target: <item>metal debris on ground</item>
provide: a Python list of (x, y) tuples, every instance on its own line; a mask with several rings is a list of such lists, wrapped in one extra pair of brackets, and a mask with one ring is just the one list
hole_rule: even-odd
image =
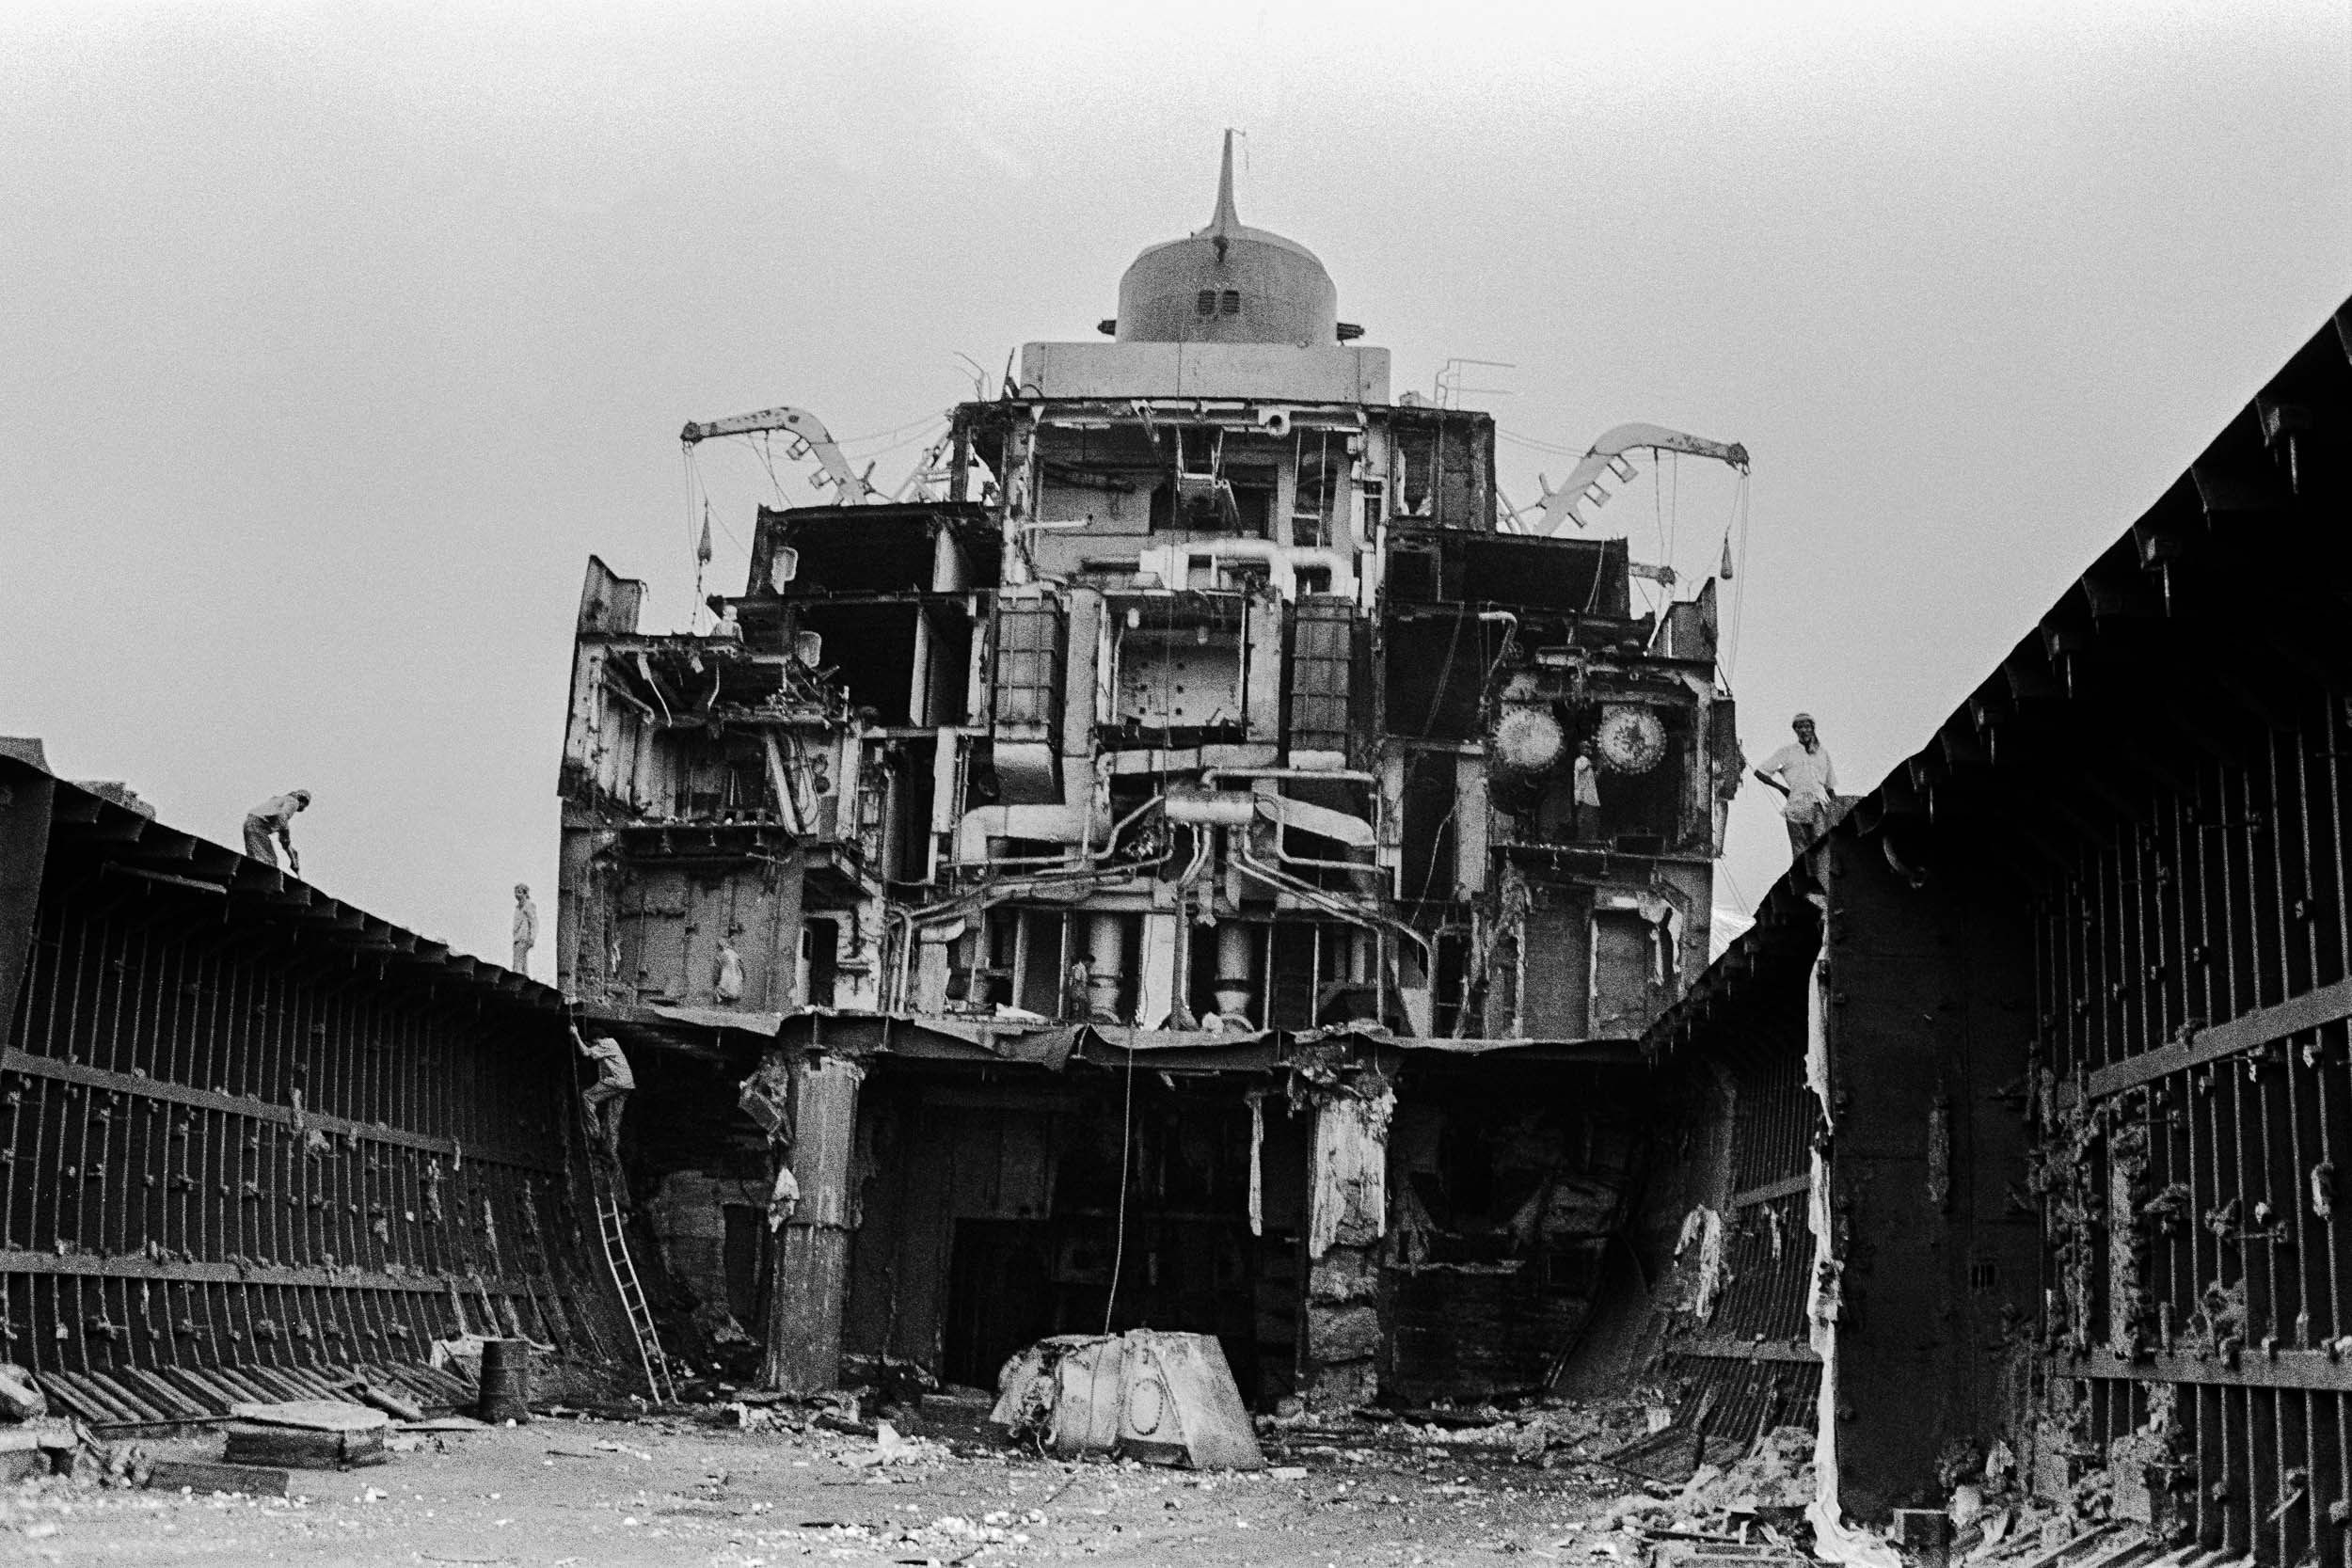
[(413, 1424), (425, 1418), (422, 1407), (413, 1400), (361, 1378), (353, 1380), (343, 1385), (342, 1389), (350, 1398), (383, 1412), (401, 1422)]
[(605, 1440), (597, 1442), (595, 1446), (598, 1450), (622, 1454), (650, 1463), (654, 1456), (647, 1450), (630, 1447), (615, 1441)]
[(1613, 1508), (1628, 1515), (1638, 1513), (1665, 1520), (1662, 1528), (1679, 1533), (1703, 1532), (1740, 1541), (1755, 1525), (1793, 1531), (1818, 1493), (1813, 1463), (1814, 1434), (1799, 1427), (1781, 1427), (1763, 1438), (1744, 1456), (1728, 1467), (1702, 1464), (1680, 1488), (1668, 1493), (1663, 1487), (1620, 1499)]
[(37, 1418), (47, 1415), (47, 1399), (28, 1371), (14, 1364), (0, 1363), (0, 1419), (14, 1422)]
[(878, 1420), (871, 1449), (840, 1455), (840, 1463), (851, 1467), (868, 1467), (913, 1464), (953, 1457), (952, 1452), (943, 1444), (927, 1438), (903, 1436), (889, 1420)]
[(287, 1497), (291, 1487), (291, 1473), (285, 1468), (190, 1461), (157, 1461), (149, 1467), (145, 1484), (150, 1488), (167, 1491), (185, 1490), (196, 1493), (222, 1493), (278, 1497)]
[(1515, 1462), (1549, 1470), (1565, 1464), (1609, 1463), (1628, 1446), (1653, 1434), (1671, 1417), (1647, 1388), (1637, 1388), (1613, 1399), (1587, 1401), (1545, 1399), (1509, 1409), (1491, 1403), (1464, 1408), (1441, 1405), (1400, 1410), (1363, 1406), (1337, 1424), (1300, 1412), (1258, 1418), (1256, 1426), (1263, 1439), (1292, 1452), (1313, 1452), (1319, 1444), (1339, 1452), (1390, 1449), (1507, 1450)]
[(1265, 1465), (1248, 1414), (1217, 1340), (1208, 1336), (1136, 1330), (1120, 1336), (1057, 1336), (1039, 1342), (1009, 1360), (999, 1373), (1000, 1395), (989, 1419), (1037, 1449), (1069, 1454), (1113, 1451), (1156, 1462), (1203, 1468), (1258, 1469)]
[(379, 1410), (355, 1404), (339, 1406), (324, 1402), (297, 1402), (279, 1404), (242, 1404), (234, 1408), (236, 1418), (225, 1423), (224, 1462), (233, 1465), (278, 1465), (310, 1468), (339, 1468), (385, 1463), (390, 1456), (387, 1445), (390, 1418)]

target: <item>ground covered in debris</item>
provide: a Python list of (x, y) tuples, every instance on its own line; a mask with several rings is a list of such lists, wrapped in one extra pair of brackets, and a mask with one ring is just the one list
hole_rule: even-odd
[[(1109, 1460), (1066, 1461), (1024, 1453), (968, 1414), (910, 1416), (869, 1435), (750, 1412), (750, 1429), (685, 1418), (618, 1421), (558, 1418), (458, 1433), (413, 1434), (387, 1463), (345, 1471), (293, 1471), (294, 1497), (259, 1499), (95, 1484), (54, 1476), (0, 1492), (0, 1559), (96, 1565), (202, 1562), (613, 1564), (650, 1561), (749, 1565), (814, 1561), (1010, 1564), (1077, 1560), (1114, 1563), (1333, 1564), (1474, 1561), (1487, 1555), (1631, 1561), (1664, 1529), (1714, 1533), (1672, 1494), (1594, 1462), (1610, 1434), (1572, 1417), (1453, 1428), (1399, 1422), (1265, 1432), (1269, 1469), (1251, 1473), (1186, 1471)], [(217, 1459), (219, 1438), (199, 1436), (145, 1445), (142, 1458)]]

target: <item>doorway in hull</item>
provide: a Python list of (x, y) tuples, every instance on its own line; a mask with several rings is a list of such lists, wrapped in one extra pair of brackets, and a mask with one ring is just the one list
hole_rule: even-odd
[[(1249, 1209), (1252, 1119), (1246, 1087), (1232, 1079), (1136, 1079), (1130, 1113), (1119, 1075), (1088, 1072), (1043, 1152), (1055, 1164), (1050, 1212), (1040, 1220), (959, 1219), (954, 1225), (942, 1360), (946, 1380), (992, 1388), (1004, 1360), (1044, 1335), (1150, 1328), (1216, 1336), (1246, 1402), (1263, 1408), (1293, 1390), (1296, 1355), (1300, 1236), (1308, 1145), (1303, 1118), (1294, 1121), (1279, 1101), (1266, 1101), (1260, 1149), (1260, 1216), (1253, 1235)], [(1123, 1212), (1120, 1174), (1123, 1125), (1127, 1168)]]
[(1640, 1075), (1621, 1067), (1489, 1064), (1474, 1073), (1450, 1063), (1408, 1068), (1401, 1078), (1389, 1150), (1396, 1230), (1382, 1270), (1381, 1292), (1386, 1332), (1380, 1389), (1390, 1402), (1483, 1402), (1534, 1393), (1549, 1387), (1580, 1340), (1600, 1294), (1613, 1240), (1622, 1235), (1644, 1149), (1644, 1098)]
[(994, 1391), (1002, 1364), (1011, 1354), (1057, 1331), (1050, 1291), (1052, 1262), (1043, 1224), (1017, 1220), (964, 1219), (955, 1221), (948, 1287), (948, 1307), (940, 1373), (943, 1382)]

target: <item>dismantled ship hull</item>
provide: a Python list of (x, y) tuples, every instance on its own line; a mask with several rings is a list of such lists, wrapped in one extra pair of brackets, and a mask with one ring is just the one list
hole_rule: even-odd
[(1675, 1284), (1685, 1308), (1654, 1326), (1686, 1397), (1660, 1448), (1716, 1457), (1815, 1401), (1829, 1507), (1871, 1522), (1960, 1520), (1963, 1549), (2031, 1510), (2097, 1536), (2101, 1560), (2337, 1561), (2352, 1517), (2351, 1243), (2334, 1221), (2351, 1125), (2352, 667), (2340, 630), (2352, 583), (2352, 306), (2302, 348), (2051, 608), (1915, 755), (1894, 769), (1761, 903), (1756, 922), (1645, 1040), (1690, 1154), (1654, 1178), (1636, 1232), (1662, 1236), (1701, 1216)]
[(528, 1337), (585, 1363), (629, 1354), (617, 1299), (584, 1224), (570, 1046), (555, 992), (346, 906), (275, 869), (47, 773), (31, 746), (0, 750), (0, 1016), (11, 1020), (0, 1065), (0, 1359), (28, 1367), (57, 1407), (106, 1428), (155, 1426), (222, 1415), (235, 1402), (329, 1397), (356, 1375), (440, 1407), (468, 1397), (464, 1381), (431, 1369), (433, 1342), (467, 1334)]

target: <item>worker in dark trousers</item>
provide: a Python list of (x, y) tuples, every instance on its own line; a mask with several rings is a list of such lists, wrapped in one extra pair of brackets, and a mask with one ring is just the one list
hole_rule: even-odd
[(1572, 780), (1572, 821), (1570, 837), (1577, 840), (1588, 840), (1599, 837), (1601, 799), (1597, 784), (1597, 769), (1595, 743), (1589, 739), (1582, 742), (1573, 762)]
[(590, 1127), (606, 1156), (617, 1166), (619, 1160), (619, 1132), (627, 1100), (635, 1087), (633, 1074), (619, 1043), (610, 1036), (600, 1037), (592, 1043), (582, 1037), (575, 1022), (571, 1027), (571, 1037), (580, 1054), (595, 1066), (597, 1080), (582, 1092)]
[(1791, 721), (1796, 741), (1773, 752), (1753, 775), (1784, 796), (1782, 812), (1793, 856), (1801, 858), (1810, 846), (1832, 823), (1836, 784), (1832, 760), (1820, 740), (1815, 721), (1809, 713), (1799, 712)]
[(310, 790), (299, 788), (269, 800), (250, 811), (244, 824), (244, 843), (246, 855), (271, 866), (278, 864), (277, 846), (284, 847), (287, 867), (298, 877), (300, 873), (299, 858), (290, 840), (291, 816), (307, 808), (312, 799)]

